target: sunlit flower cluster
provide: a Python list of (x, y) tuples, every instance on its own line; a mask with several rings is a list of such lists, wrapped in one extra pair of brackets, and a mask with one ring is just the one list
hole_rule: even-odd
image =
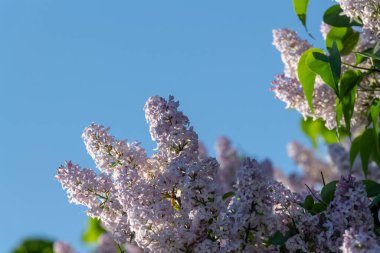
[[(307, 41), (303, 40), (293, 31), (289, 29), (278, 29), (273, 31), (273, 44), (280, 53), (284, 66), (284, 74), (276, 76), (272, 84), (272, 90), (277, 98), (285, 103), (287, 108), (292, 108), (297, 110), (304, 118), (308, 117), (324, 119), (327, 129), (334, 129), (336, 126), (336, 96), (331, 88), (324, 84), (320, 78), (316, 78), (312, 101), (313, 101), (313, 113), (310, 109), (304, 95), (303, 89), (298, 80), (297, 73), (298, 62), (303, 52), (312, 47)], [(358, 128), (366, 123), (366, 112), (373, 98), (380, 97), (380, 93), (372, 86), (377, 83), (379, 78), (378, 74), (372, 74), (364, 78), (361, 87), (358, 88), (358, 92), (356, 98), (355, 107), (351, 121), (351, 128)], [(373, 47), (380, 36), (372, 34), (365, 26), (360, 40), (357, 46), (358, 51), (364, 50)], [(355, 65), (356, 56), (352, 53), (342, 57), (343, 61), (348, 64)], [(322, 22), (320, 30), (324, 39), (330, 30), (330, 26)], [(343, 1), (346, 2), (369, 2), (367, 1)], [(376, 20), (380, 23), (380, 17)], [(369, 67), (364, 64), (363, 67)]]
[[(129, 247), (131, 252), (184, 253), (293, 252), (380, 252), (380, 246), (375, 229), (379, 222), (379, 209), (373, 210), (373, 199), (368, 196), (364, 179), (380, 180), (380, 168), (369, 160), (368, 177), (364, 176), (359, 158), (353, 161), (348, 150), (352, 142), (347, 139), (338, 144), (328, 144), (327, 149), (328, 159), (323, 159), (313, 151), (296, 142), (288, 144), (288, 155), (302, 172), (287, 175), (279, 169), (275, 168), (270, 160), (258, 161), (238, 153), (228, 138), (220, 137), (215, 145), (216, 158), (210, 157), (186, 115), (179, 110), (179, 103), (171, 95), (168, 100), (154, 95), (145, 102), (144, 110), (151, 137), (157, 146), (152, 155), (148, 156), (146, 150), (137, 142), (118, 140), (109, 133), (109, 128), (93, 123), (84, 130), (82, 136), (87, 151), (94, 161), (98, 170), (88, 169), (68, 161), (58, 168), (56, 178), (67, 192), (69, 201), (86, 207), (87, 215), (100, 220), (107, 232), (101, 236), (95, 253), (113, 253), (124, 247)], [(285, 102), (287, 108), (294, 108), (305, 118), (322, 119), (328, 129), (337, 129), (344, 119), (337, 119), (337, 97), (332, 89), (317, 76), (312, 97), (313, 111), (309, 106), (298, 78), (297, 69), (300, 56), (312, 46), (290, 29), (273, 30), (274, 45), (280, 53), (284, 66), (284, 73), (276, 76), (272, 86), (275, 97)], [(375, 98), (380, 98), (380, 92), (374, 88), (380, 76), (374, 73), (377, 69), (368, 69), (368, 62), (356, 62), (355, 54), (347, 54), (342, 58), (344, 70), (356, 67), (362, 70), (369, 70), (357, 88), (350, 124), (352, 136), (357, 135), (368, 122), (368, 109)], [(340, 4), (345, 14), (353, 20), (359, 16), (364, 25), (356, 50), (363, 50), (373, 47), (380, 36), (380, 0), (341, 0)], [(54, 243), (54, 253), (74, 253), (74, 248), (61, 241)], [(324, 38), (330, 35), (331, 26), (323, 23), (320, 30)], [(363, 160), (372, 158), (368, 155)]]
[[(221, 165), (214, 159), (198, 153), (198, 139), (186, 116), (177, 110), (179, 104), (171, 96), (168, 101), (158, 97), (150, 97), (144, 108), (150, 127), (152, 138), (157, 141), (157, 151), (149, 159), (139, 144), (116, 140), (104, 127), (94, 124), (85, 129), (83, 138), (89, 153), (101, 172), (97, 173), (90, 169), (83, 169), (69, 161), (58, 169), (57, 178), (67, 192), (71, 202), (86, 206), (88, 215), (100, 219), (109, 233), (119, 244), (132, 243), (146, 251), (155, 252), (232, 252), (233, 250), (266, 249), (265, 242), (274, 231), (287, 231), (287, 226), (291, 221), (291, 212), (300, 208), (296, 204), (298, 197), (271, 177), (273, 170), (271, 164), (266, 161), (261, 164), (247, 158), (240, 159), (226, 137), (218, 140), (218, 159)], [(229, 190), (235, 192), (226, 200), (222, 199), (224, 192), (219, 182), (233, 174), (228, 184)], [(246, 240), (247, 233), (251, 239)]]
[(376, 35), (380, 35), (380, 0), (339, 0), (340, 5), (343, 10), (344, 14), (353, 19), (356, 18), (360, 18), (363, 23), (363, 27), (371, 32)]
[(314, 112), (311, 112), (304, 95), (302, 87), (297, 78), (297, 68), (299, 59), (304, 52), (312, 46), (300, 39), (294, 31), (287, 29), (280, 29), (273, 32), (274, 40), (273, 45), (280, 51), (282, 60), (284, 64), (284, 74), (276, 76), (275, 80), (272, 83), (272, 89), (276, 97), (286, 103), (286, 108), (293, 108), (300, 112), (303, 117), (321, 118), (325, 121), (328, 128), (333, 128), (336, 126), (335, 107), (335, 96), (332, 90), (324, 84), (321, 80), (317, 78), (313, 96), (313, 104)]

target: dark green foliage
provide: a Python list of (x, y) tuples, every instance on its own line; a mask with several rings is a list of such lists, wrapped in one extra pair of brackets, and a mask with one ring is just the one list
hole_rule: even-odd
[(336, 185), (338, 181), (332, 181), (325, 185), (321, 190), (321, 197), (324, 202), (324, 204), (328, 205), (334, 198), (335, 191), (336, 189)]
[(363, 24), (358, 20), (352, 20), (348, 17), (344, 15), (343, 16), (342, 10), (339, 4), (337, 4), (332, 6), (326, 10), (323, 16), (323, 19), (324, 23), (328, 24), (335, 27), (345, 27), (356, 26), (360, 26)]
[(302, 206), (303, 206), (304, 209), (308, 210), (312, 210), (312, 209), (314, 205), (314, 200), (312, 196), (311, 195), (307, 195)]
[(46, 239), (38, 238), (34, 238), (32, 239), (27, 239), (25, 240), (18, 246), (11, 252), (13, 253), (53, 253), (53, 241), (48, 240)]
[(341, 64), (340, 55), (337, 46), (334, 41), (330, 50), (330, 55), (326, 55), (322, 49), (312, 48), (304, 52), (301, 56), (298, 65), (298, 78), (304, 91), (305, 96), (309, 106), (313, 112), (312, 102), (312, 98), (316, 75), (320, 76), (323, 81), (333, 90), (339, 98), (339, 89), (338, 85), (341, 73)]
[[(346, 128), (349, 134), (350, 132), (350, 122), (354, 111), (354, 107), (356, 99), (356, 95), (357, 87), (362, 79), (361, 71), (347, 70), (343, 75), (340, 81), (339, 87), (340, 91), (339, 103), (341, 103), (341, 107), (337, 107), (339, 111), (341, 108), (344, 119)], [(336, 122), (339, 126), (340, 119)]]
[(380, 184), (374, 181), (370, 180), (367, 179), (362, 181), (365, 187), (367, 194), (368, 197), (374, 197), (378, 195), (380, 195)]
[(358, 154), (360, 154), (364, 175), (367, 176), (368, 172), (368, 166), (370, 161), (373, 160), (379, 164), (380, 158), (378, 143), (378, 139), (373, 128), (367, 128), (363, 133), (354, 139), (351, 145), (350, 154), (350, 163), (352, 168), (354, 161)]

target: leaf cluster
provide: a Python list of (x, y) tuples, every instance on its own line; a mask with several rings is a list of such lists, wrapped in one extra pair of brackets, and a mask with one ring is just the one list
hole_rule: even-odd
[[(366, 88), (361, 85), (363, 81), (366, 77), (380, 72), (380, 40), (374, 48), (368, 48), (359, 52), (355, 50), (361, 35), (354, 27), (359, 27), (363, 25), (359, 18), (351, 19), (343, 14), (342, 8), (338, 5), (333, 5), (324, 12), (323, 21), (332, 27), (326, 37), (325, 41), (326, 51), (318, 48), (312, 48), (304, 52), (299, 59), (297, 73), (298, 79), (302, 87), (307, 102), (311, 112), (313, 112), (313, 94), (317, 76), (333, 91), (336, 97), (336, 128), (335, 130), (338, 142), (343, 132), (351, 138), (351, 120), (355, 112), (355, 104), (359, 92), (373, 92), (376, 88), (380, 88), (378, 84)], [(351, 168), (355, 160), (356, 156), (360, 155), (364, 174), (367, 175), (369, 163), (373, 160), (380, 165), (380, 152), (378, 128), (378, 119), (380, 111), (380, 103), (375, 98), (368, 112), (368, 123), (364, 132), (353, 140), (350, 152)], [(302, 129), (311, 139), (315, 147), (316, 145), (316, 140), (319, 135), (323, 137), (327, 143), (332, 143), (335, 141), (331, 134), (320, 126), (320, 122), (311, 123), (309, 118), (300, 125)], [(301, 21), (304, 20), (303, 24), (306, 26), (306, 13), (308, 1), (293, 1), (297, 15), (300, 17), (300, 13), (305, 16)], [(355, 64), (350, 64), (343, 61), (344, 56), (352, 54), (357, 58)]]

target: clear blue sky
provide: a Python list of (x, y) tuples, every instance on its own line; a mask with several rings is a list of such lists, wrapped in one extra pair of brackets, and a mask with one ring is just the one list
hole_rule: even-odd
[[(142, 109), (145, 101), (151, 95), (167, 96), (172, 93), (181, 103), (181, 108), (189, 117), (200, 137), (210, 151), (216, 139), (221, 134), (229, 136), (240, 150), (260, 158), (270, 157), (276, 165), (288, 171), (294, 170), (296, 166), (287, 158), (285, 146), (293, 138), (308, 143), (298, 128), (299, 116), (294, 112), (284, 110), (284, 104), (274, 98), (269, 88), (275, 74), (282, 73), (283, 66), (279, 55), (272, 45), (272, 29), (290, 27), (298, 30), (306, 37), (294, 14), (290, 0), (262, 1), (226, 1), (222, 0), (196, 1), (163, 0), (157, 1), (96, 1), (0, 0), (0, 131), (2, 135), (0, 147), (0, 182), (1, 202), (0, 252), (7, 252), (25, 236), (43, 235), (68, 241), (80, 249), (80, 235), (85, 226), (86, 218), (83, 208), (69, 204), (65, 194), (54, 177), (57, 167), (67, 159), (88, 167), (95, 167), (80, 138), (83, 128), (94, 121), (111, 127), (112, 134), (121, 139), (138, 140), (149, 150), (153, 148)], [(310, 8), (314, 10), (309, 19), (310, 30), (317, 36), (316, 44), (320, 43), (319, 24), (323, 10), (334, 2), (312, 0)]]

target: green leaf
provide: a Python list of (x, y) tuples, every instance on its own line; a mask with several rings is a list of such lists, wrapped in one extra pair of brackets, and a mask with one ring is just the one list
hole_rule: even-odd
[(356, 86), (347, 96), (343, 97), (341, 101), (342, 106), (342, 110), (345, 122), (345, 125), (348, 132), (350, 132), (350, 123), (354, 110), (355, 101), (356, 95)]
[(359, 22), (355, 20), (351, 21), (351, 19), (342, 13), (343, 11), (340, 6), (339, 4), (335, 5), (334, 5), (327, 9), (323, 16), (323, 19), (324, 23), (328, 24), (335, 27), (344, 27), (357, 26), (361, 26), (363, 25)]
[(272, 245), (280, 246), (284, 244), (285, 243), (287, 239), (281, 232), (277, 231), (273, 235), (269, 237), (268, 242)]
[[(364, 52), (356, 52), (356, 54), (369, 58), (371, 58), (375, 60), (380, 60), (380, 56), (374, 54), (370, 52), (362, 51)], [(373, 50), (372, 48), (371, 51)]]
[(332, 181), (324, 186), (321, 191), (321, 197), (324, 202), (328, 205), (334, 198), (334, 194), (336, 189), (336, 185), (338, 181)]
[(337, 95), (339, 92), (338, 87), (338, 83), (335, 76), (337, 70), (335, 69), (333, 71), (333, 67), (335, 68), (335, 62), (332, 66), (330, 63), (330, 59), (323, 51), (323, 50), (318, 49), (314, 49), (314, 50), (307, 54), (306, 60), (306, 64), (308, 68), (316, 74), (318, 74), (327, 85), (334, 90), (334, 91)]
[(89, 218), (88, 221), (88, 223), (86, 231), (83, 233), (82, 237), (82, 241), (86, 243), (93, 243), (97, 242), (101, 234), (105, 233), (106, 231), (102, 228), (100, 220), (93, 218)]
[(368, 197), (374, 197), (378, 195), (380, 195), (380, 184), (379, 184), (376, 182), (371, 180), (367, 180), (367, 179), (362, 181), (365, 187), (367, 194)]
[(377, 98), (377, 100), (374, 100), (370, 108), (370, 112), (372, 121), (373, 127), (375, 134), (377, 143), (378, 143), (379, 129), (378, 123), (380, 111), (380, 102)]
[(345, 96), (350, 94), (354, 87), (358, 85), (358, 84), (362, 78), (362, 74), (360, 71), (348, 70), (344, 72), (342, 77), (340, 81), (340, 92), (341, 98)]
[(368, 173), (368, 165), (370, 161), (370, 157), (372, 152), (374, 148), (376, 149), (375, 143), (375, 139), (374, 132), (372, 128), (365, 130), (360, 139), (360, 155), (362, 162), (363, 171), (365, 176), (366, 177)]
[(334, 130), (330, 130), (325, 127), (325, 123), (326, 122), (321, 119), (314, 119), (310, 117), (309, 116), (306, 120), (302, 118), (301, 119), (301, 129), (310, 139), (314, 148), (318, 147), (317, 146), (317, 140), (319, 136), (323, 138), (326, 143), (329, 144), (338, 143), (339, 141)]
[(33, 238), (31, 239), (27, 239), (21, 242), (16, 248), (11, 251), (13, 253), (53, 253), (53, 241), (40, 238)]
[[(329, 60), (331, 70), (334, 80), (335, 85), (337, 85), (340, 79), (341, 75), (341, 65), (342, 65), (341, 61), (341, 57), (335, 41), (333, 41), (333, 43), (332, 47), (330, 51)], [(337, 95), (339, 96), (339, 88), (338, 91)]]
[(343, 116), (343, 108), (342, 103), (340, 103), (339, 99), (340, 98), (336, 99), (336, 109), (335, 107), (336, 115), (336, 120), (337, 128), (341, 127), (340, 126), (341, 120)]
[(311, 211), (311, 213), (316, 214), (320, 213), (326, 210), (326, 206), (324, 204), (320, 203), (316, 202), (318, 203), (315, 203)]
[(235, 192), (231, 192), (233, 191), (229, 192), (228, 192), (224, 194), (222, 198), (224, 199), (222, 200), (225, 200), (235, 195)]
[(360, 146), (361, 136), (358, 136), (352, 141), (350, 149), (350, 169), (352, 170), (355, 160), (360, 151)]
[(373, 207), (377, 207), (380, 208), (380, 196), (376, 196), (371, 203), (369, 207), (372, 209)]
[(307, 195), (305, 199), (303, 204), (303, 208), (307, 210), (311, 210), (313, 208), (314, 204), (314, 200), (312, 196), (311, 195)]
[(309, 116), (306, 120), (303, 118), (301, 118), (301, 129), (310, 139), (312, 143), (313, 147), (317, 147), (317, 140), (320, 130), (320, 121), (318, 120), (314, 120), (310, 117)]
[(297, 74), (298, 74), (298, 78), (300, 82), (304, 92), (305, 97), (307, 101), (311, 111), (313, 111), (312, 100), (313, 93), (316, 75), (308, 66), (306, 63), (306, 60), (309, 54), (311, 54), (314, 52), (318, 52), (321, 50), (313, 48), (306, 51), (302, 54), (298, 63)]
[(380, 56), (380, 41), (377, 41), (377, 42), (373, 50), (373, 54), (377, 56)]
[(380, 135), (377, 139), (376, 137), (375, 143), (376, 141), (375, 147), (374, 147), (371, 155), (371, 159), (380, 167), (380, 149), (379, 145), (380, 141), (379, 142)]
[(373, 50), (373, 48), (368, 48), (363, 51), (361, 52), (355, 52), (356, 60), (355, 64), (357, 65), (363, 62), (367, 59), (371, 57), (367, 55), (367, 53), (372, 54)]
[(305, 28), (307, 31), (306, 20), (307, 9), (309, 1), (310, 0), (293, 0), (294, 12), (295, 10), (295, 12), (302, 24)]
[(354, 105), (355, 105), (357, 85), (359, 84), (362, 79), (362, 76), (360, 71), (347, 70), (343, 75), (340, 81), (340, 101), (342, 105), (342, 112), (344, 117), (346, 128), (350, 133), (350, 123), (354, 110)]
[(333, 45), (334, 40), (337, 44), (337, 47), (341, 55), (347, 55), (352, 52), (352, 51), (356, 46), (359, 40), (360, 34), (360, 33), (355, 31), (350, 27), (333, 27), (331, 29), (327, 35), (326, 40), (326, 46), (330, 52)]
[(284, 245), (289, 238), (297, 234), (298, 233), (297, 229), (293, 226), (291, 226), (287, 232), (283, 235), (281, 232), (277, 231), (271, 236), (268, 239), (268, 243), (272, 245), (280, 246)]

